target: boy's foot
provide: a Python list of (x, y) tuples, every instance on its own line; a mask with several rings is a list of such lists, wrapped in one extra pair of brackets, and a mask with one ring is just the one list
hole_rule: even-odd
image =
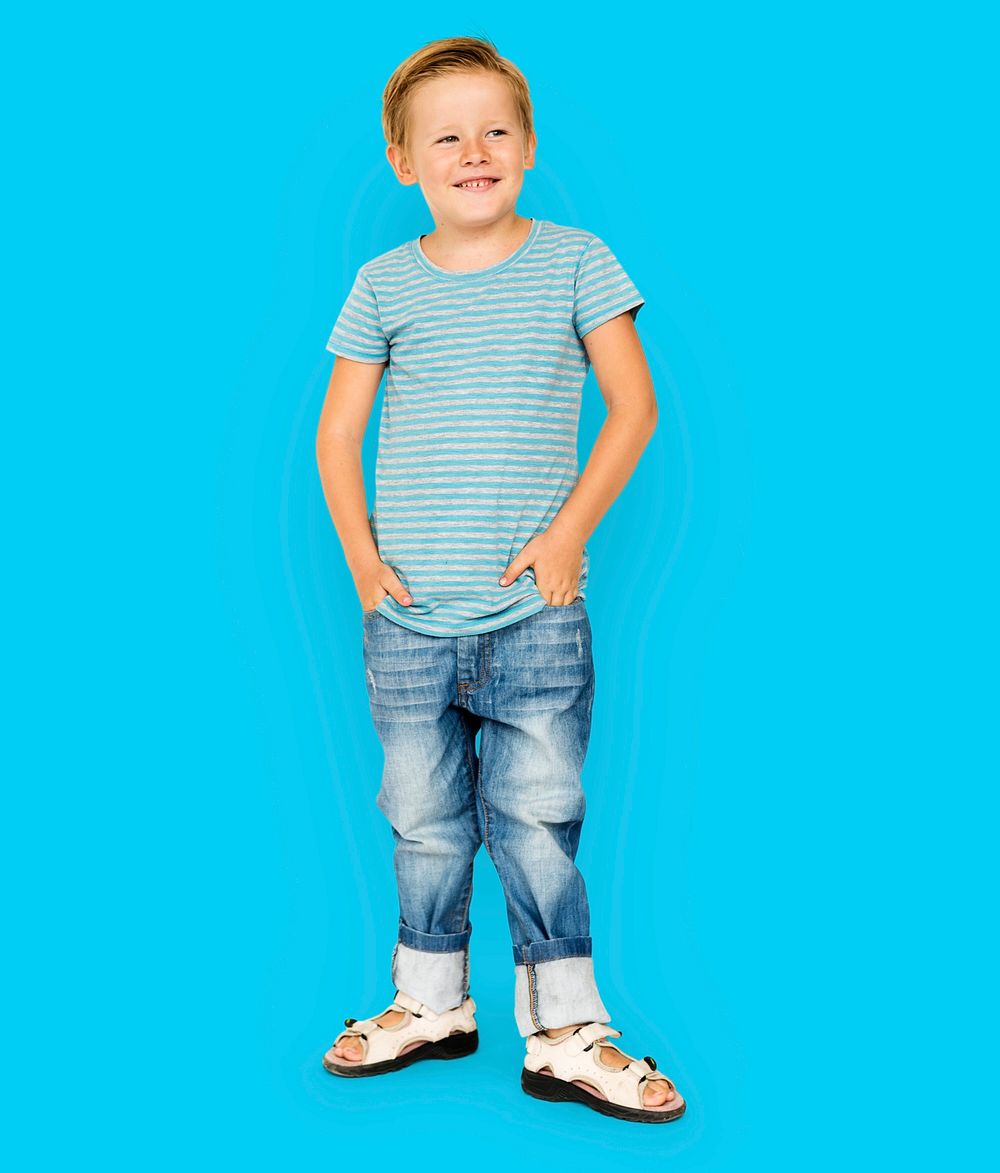
[(367, 1076), (384, 1074), (426, 1059), (453, 1059), (471, 1055), (478, 1048), (478, 1033), (474, 1017), (476, 1006), (471, 996), (466, 996), (458, 1007), (439, 1013), (398, 989), (391, 1005), (379, 1015), (361, 1020), (350, 1018), (344, 1019), (347, 1029), (339, 1033), (323, 1057), (323, 1066), (330, 1073), (341, 1076)]
[[(363, 1057), (363, 1048), (360, 1040), (355, 1037), (347, 1036), (342, 1042), (333, 1046), (331, 1050), (334, 1056), (345, 1061), (360, 1061)], [(403, 1011), (388, 1010), (372, 1020), (380, 1025), (389, 1028), (398, 1024), (404, 1017)]]
[[(671, 1106), (679, 1100), (676, 1092), (664, 1086), (663, 1081), (658, 1080), (647, 1084), (643, 1092), (643, 1103), (645, 1107), (656, 1108), (666, 1105)], [(603, 1063), (622, 1071), (632, 1060), (613, 1044), (601, 1042), (599, 1046), (600, 1059)], [(556, 1029), (547, 1029), (542, 1032), (549, 1038), (557, 1038), (570, 1033), (585, 1024), (577, 1024)]]

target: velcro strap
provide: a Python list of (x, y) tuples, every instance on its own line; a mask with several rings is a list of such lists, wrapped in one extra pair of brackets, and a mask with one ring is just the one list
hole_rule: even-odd
[(424, 1004), (402, 991), (397, 991), (394, 1001), (396, 1005), (413, 1013), (422, 1013), (424, 1009)]
[(584, 1046), (590, 1044), (603, 1037), (621, 1037), (621, 1032), (613, 1029), (606, 1023), (592, 1022), (585, 1025), (575, 1032), (576, 1038), (580, 1040)]

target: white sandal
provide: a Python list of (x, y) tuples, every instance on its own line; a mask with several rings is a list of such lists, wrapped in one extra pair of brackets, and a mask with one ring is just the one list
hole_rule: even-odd
[[(542, 1100), (579, 1102), (601, 1113), (630, 1121), (649, 1122), (665, 1122), (677, 1119), (684, 1114), (686, 1105), (672, 1081), (656, 1068), (655, 1062), (650, 1055), (639, 1061), (629, 1056), (629, 1064), (619, 1071), (602, 1062), (597, 1040), (621, 1036), (622, 1032), (610, 1028), (607, 1023), (591, 1022), (555, 1039), (550, 1038), (542, 1032), (529, 1036), (526, 1041), (527, 1052), (521, 1078), (522, 1089), (528, 1094)], [(643, 1091), (646, 1083), (661, 1080), (676, 1093), (674, 1100), (657, 1107), (646, 1107), (643, 1102)]]
[[(398, 989), (394, 1000), (386, 1010), (404, 1011), (404, 1017), (395, 1026), (385, 1026), (375, 1021), (379, 1014), (365, 1020), (345, 1019), (346, 1030), (339, 1035), (323, 1057), (323, 1065), (330, 1073), (352, 1077), (376, 1075), (399, 1069), (423, 1059), (452, 1059), (472, 1054), (478, 1048), (478, 1032), (474, 1016), (476, 1005), (471, 997), (466, 997), (461, 1005), (439, 1014)], [(363, 1058), (353, 1061), (333, 1054), (333, 1048), (348, 1038), (360, 1038)]]

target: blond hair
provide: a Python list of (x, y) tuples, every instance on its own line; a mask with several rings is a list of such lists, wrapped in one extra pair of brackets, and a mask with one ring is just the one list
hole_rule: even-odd
[(494, 44), (486, 38), (461, 36), (441, 39), (428, 43), (405, 59), (394, 71), (383, 92), (382, 125), (387, 145), (397, 145), (406, 156), (408, 148), (409, 116), (411, 100), (420, 85), (434, 78), (463, 73), (486, 72), (501, 76), (509, 84), (526, 145), (534, 132), (532, 106), (527, 80), (517, 67), (499, 54)]

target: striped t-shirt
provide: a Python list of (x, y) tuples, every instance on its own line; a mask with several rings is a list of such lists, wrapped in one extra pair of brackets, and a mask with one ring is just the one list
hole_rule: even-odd
[[(455, 273), (430, 262), (415, 238), (361, 265), (325, 349), (352, 360), (388, 365), (376, 460), (374, 510), (368, 518), (381, 560), (393, 569), (413, 600), (407, 607), (386, 594), (376, 609), (401, 626), (435, 636), (473, 635), (505, 627), (546, 607), (531, 566), (505, 588), (497, 580), (526, 543), (547, 528), (578, 481), (577, 434), (582, 388), (590, 363), (581, 337), (613, 317), (629, 310), (634, 318), (645, 301), (605, 242), (590, 232), (534, 218), (526, 241), (504, 260), (477, 270)], [(585, 596), (590, 556), (584, 547), (577, 594)]]

